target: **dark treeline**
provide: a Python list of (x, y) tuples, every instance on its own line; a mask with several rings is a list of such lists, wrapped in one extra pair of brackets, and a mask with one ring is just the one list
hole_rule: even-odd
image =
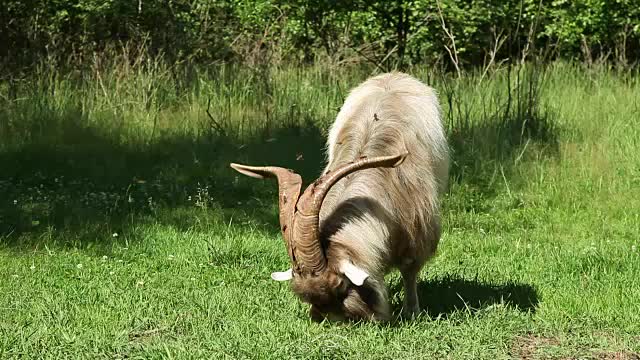
[(93, 61), (95, 56), (142, 49), (147, 54), (159, 55), (172, 63), (185, 61), (206, 64), (217, 62), (256, 63), (304, 63), (326, 61), (335, 64), (366, 62), (385, 68), (417, 64), (442, 65), (450, 69), (499, 63), (508, 59), (521, 59), (534, 52), (548, 60), (561, 58), (589, 62), (605, 59), (626, 66), (635, 64), (640, 57), (640, 0), (379, 0), (334, 1), (330, 0), (109, 0), (53, 0), (45, 2), (33, 0), (3, 0), (0, 9), (0, 65), (11, 72), (32, 66), (45, 60), (62, 67), (66, 65), (73, 67)]

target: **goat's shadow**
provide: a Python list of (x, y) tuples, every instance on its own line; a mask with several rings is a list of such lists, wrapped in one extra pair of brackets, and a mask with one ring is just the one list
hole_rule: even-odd
[[(465, 312), (474, 315), (495, 306), (500, 306), (527, 313), (535, 313), (539, 302), (537, 290), (532, 285), (511, 281), (500, 283), (483, 282), (477, 279), (471, 280), (456, 276), (449, 276), (441, 278), (418, 282), (418, 293), (421, 310), (420, 317), (427, 317), (433, 319), (445, 319), (451, 317), (454, 313)], [(401, 280), (390, 284), (390, 296), (392, 296), (392, 307), (393, 313), (398, 315), (398, 323), (402, 323), (410, 320), (402, 318), (402, 302), (404, 298), (404, 293)]]

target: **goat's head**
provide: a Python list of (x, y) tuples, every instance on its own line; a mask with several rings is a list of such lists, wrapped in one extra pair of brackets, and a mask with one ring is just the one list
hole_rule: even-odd
[(377, 284), (365, 284), (369, 274), (346, 259), (341, 259), (337, 262), (327, 258), (320, 240), (319, 225), (319, 214), (323, 200), (332, 186), (342, 178), (358, 170), (379, 167), (396, 167), (403, 162), (407, 153), (397, 155), (368, 158), (361, 158), (324, 175), (308, 186), (301, 196), (302, 178), (291, 170), (279, 167), (261, 167), (231, 164), (232, 168), (245, 175), (257, 178), (276, 177), (279, 185), (279, 215), (281, 230), (291, 263), (291, 268), (283, 272), (275, 272), (271, 274), (272, 279), (279, 281), (292, 281), (292, 289), (303, 301), (311, 304), (311, 317), (317, 321), (323, 318), (356, 320), (375, 318), (378, 299), (374, 288)]

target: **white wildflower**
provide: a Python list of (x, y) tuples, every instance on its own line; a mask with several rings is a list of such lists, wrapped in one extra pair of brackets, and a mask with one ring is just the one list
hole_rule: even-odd
[(76, 265), (76, 268), (81, 269), (83, 268), (83, 265), (80, 263)]

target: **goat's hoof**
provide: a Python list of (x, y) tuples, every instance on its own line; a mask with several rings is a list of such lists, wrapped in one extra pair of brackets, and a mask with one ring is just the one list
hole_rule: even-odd
[(413, 306), (409, 306), (404, 308), (403, 311), (403, 316), (408, 319), (412, 320), (416, 318), (419, 315), (420, 311), (420, 307), (417, 305)]

